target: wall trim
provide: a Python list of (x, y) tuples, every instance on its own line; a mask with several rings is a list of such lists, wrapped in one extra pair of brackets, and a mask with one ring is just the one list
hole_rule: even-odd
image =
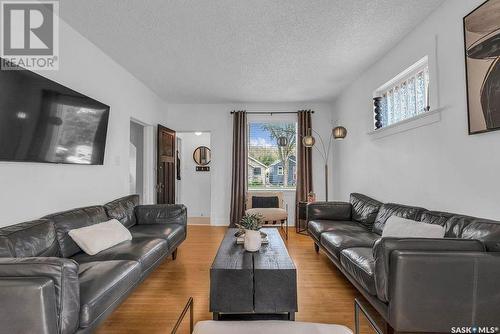
[(392, 125), (375, 130), (369, 131), (367, 134), (373, 138), (371, 139), (378, 139), (393, 135), (399, 133), (405, 132), (416, 128), (429, 125), (441, 121), (441, 113), (445, 108), (438, 108), (433, 110), (420, 114), (409, 119), (404, 120)]

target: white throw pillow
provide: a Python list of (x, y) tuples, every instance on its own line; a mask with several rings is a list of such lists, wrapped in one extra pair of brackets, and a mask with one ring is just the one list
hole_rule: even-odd
[(416, 221), (399, 217), (393, 215), (387, 219), (387, 220), (382, 233), (382, 237), (410, 238), (443, 238), (445, 233), (444, 227), (434, 224), (429, 224)]
[(93, 225), (71, 230), (68, 233), (73, 240), (83, 251), (89, 255), (94, 255), (102, 251), (127, 240), (132, 240), (132, 236), (129, 230), (125, 227), (116, 219), (111, 219), (111, 220)]

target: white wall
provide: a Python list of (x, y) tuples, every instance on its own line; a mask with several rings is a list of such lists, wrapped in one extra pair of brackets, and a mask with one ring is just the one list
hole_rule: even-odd
[(1, 213), (0, 226), (8, 225), (35, 218), (60, 210), (64, 210), (76, 207), (102, 203), (127, 194), (129, 190), (129, 122), (132, 117), (150, 125), (159, 123), (166, 115), (166, 105), (155, 94), (91, 43), (75, 31), (64, 22), (60, 22), (60, 69), (56, 71), (47, 71), (40, 74), (111, 106), (104, 165), (100, 166), (66, 165), (31, 163), (18, 163), (0, 162), (0, 209)]
[(143, 171), (144, 165), (144, 135), (143, 126), (135, 122), (130, 121), (130, 143), (135, 149), (135, 155), (131, 155), (130, 158), (129, 164), (134, 164), (133, 169), (131, 165), (129, 168), (130, 172), (130, 178), (133, 183), (130, 187), (130, 193), (135, 193), (139, 194), (141, 199), (143, 198), (144, 180), (144, 175)]
[[(200, 131), (206, 131), (211, 133), (211, 147), (212, 151), (211, 176), (211, 225), (229, 225), (231, 178), (232, 119), (230, 110), (265, 111), (296, 111), (302, 109), (311, 109), (316, 111), (312, 118), (313, 126), (325, 139), (329, 136), (332, 126), (331, 118), (332, 114), (331, 104), (298, 104), (288, 103), (266, 104), (169, 104), (166, 126), (179, 132)], [(317, 152), (313, 151), (313, 187), (320, 199), (324, 199), (324, 167)], [(295, 203), (295, 193), (286, 193), (285, 197), (289, 205), (290, 223), (294, 221), (293, 216)], [(330, 197), (334, 193), (330, 190)]]
[[(432, 209), (462, 213), (500, 220), (500, 180), (499, 176), (500, 166), (500, 131), (472, 136), (468, 135), (462, 18), (484, 0), (449, 0), (444, 4), (384, 57), (369, 69), (341, 94), (334, 104), (334, 116), (348, 128), (349, 134), (345, 141), (336, 143), (335, 168), (335, 198), (345, 200), (351, 192), (363, 192), (380, 200), (419, 205)], [(431, 95), (431, 108), (443, 107), (441, 122), (375, 140), (367, 134), (372, 124), (372, 91), (426, 54), (430, 57), (431, 84), (438, 94)]]
[[(180, 158), (181, 162), (181, 180), (177, 182), (179, 195), (178, 203), (186, 205), (188, 209), (188, 217), (210, 217), (211, 193), (211, 172), (204, 172), (196, 171), (196, 164), (193, 158), (193, 153), (197, 147), (202, 146), (211, 147), (210, 138), (210, 133), (202, 133), (199, 137), (192, 132), (188, 133), (176, 133), (182, 142)], [(212, 166), (211, 162), (208, 166)]]

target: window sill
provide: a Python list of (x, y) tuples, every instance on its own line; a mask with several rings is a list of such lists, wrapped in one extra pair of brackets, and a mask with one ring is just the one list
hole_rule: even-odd
[(248, 189), (247, 192), (294, 192), (295, 194), (296, 190), (295, 188), (293, 189), (289, 188), (285, 189), (278, 189), (280, 188), (273, 189), (265, 188), (259, 189), (251, 188), (253, 189)]
[(441, 113), (444, 108), (439, 108), (432, 110), (413, 117), (385, 127), (375, 130), (366, 133), (374, 139), (377, 139), (389, 136), (406, 131), (438, 122), (441, 120)]

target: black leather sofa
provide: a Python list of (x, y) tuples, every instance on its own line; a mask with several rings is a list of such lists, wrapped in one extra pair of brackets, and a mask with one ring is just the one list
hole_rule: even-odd
[[(321, 248), (330, 259), (381, 315), (386, 322), (385, 332), (450, 333), (453, 327), (471, 326), (500, 327), (500, 222), (449, 213), (430, 211), (423, 208), (390, 203), (385, 204), (361, 194), (352, 193), (349, 202), (319, 202), (309, 204), (307, 208), (308, 231), (317, 252)], [(386, 221), (392, 215), (445, 227), (445, 239), (404, 238), (380, 238)]]
[[(127, 297), (136, 286), (169, 255), (176, 256), (178, 246), (185, 240), (187, 231), (187, 211), (185, 205), (139, 205), (139, 195), (131, 195), (108, 203), (103, 206), (90, 206), (52, 214), (37, 220), (10, 226), (0, 229), (0, 333), (45, 333), (49, 334), (90, 333)], [(113, 218), (117, 219), (132, 232), (133, 239), (119, 244), (92, 256), (85, 254), (68, 235), (69, 230), (106, 221)]]

